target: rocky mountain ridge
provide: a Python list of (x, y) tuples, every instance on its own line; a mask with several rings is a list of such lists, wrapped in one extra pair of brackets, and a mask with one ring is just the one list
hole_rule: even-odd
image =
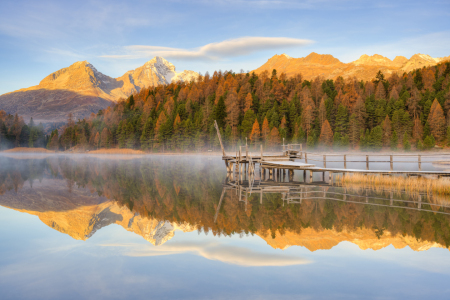
[(0, 109), (12, 114), (19, 113), (27, 122), (31, 117), (38, 122), (58, 122), (65, 121), (69, 112), (73, 113), (75, 119), (87, 117), (92, 113), (96, 113), (101, 109), (108, 107), (122, 98), (126, 98), (135, 92), (139, 92), (142, 88), (179, 81), (189, 81), (194, 80), (198, 77), (198, 73), (191, 71), (176, 72), (174, 65), (161, 57), (155, 57), (138, 68), (129, 71), (117, 78), (113, 78), (98, 71), (93, 65), (86, 61), (79, 61), (66, 68), (61, 69), (45, 77), (38, 85), (8, 93), (0, 95)]
[(349, 63), (343, 63), (338, 59), (329, 54), (318, 54), (312, 51), (308, 56), (300, 58), (293, 58), (285, 54), (272, 56), (265, 64), (253, 71), (258, 74), (264, 71), (272, 72), (274, 68), (280, 73), (284, 72), (289, 77), (300, 73), (305, 79), (310, 80), (316, 77), (321, 76), (327, 79), (334, 79), (340, 76), (346, 78), (351, 77), (355, 77), (359, 80), (369, 81), (375, 78), (376, 74), (380, 70), (387, 76), (393, 73), (397, 73), (401, 75), (405, 72), (409, 72), (415, 69), (432, 66), (445, 61), (450, 60), (450, 56), (439, 58), (434, 58), (428, 55), (422, 54), (415, 54), (409, 59), (403, 56), (397, 56), (392, 60), (381, 55), (375, 54), (371, 56), (364, 54), (358, 59)]

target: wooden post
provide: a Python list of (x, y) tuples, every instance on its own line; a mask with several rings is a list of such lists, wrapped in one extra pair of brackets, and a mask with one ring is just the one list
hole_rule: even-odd
[(260, 162), (264, 161), (263, 160), (263, 146), (261, 143), (260, 148), (261, 153)]
[(303, 179), (306, 184), (306, 170), (304, 170), (303, 173)]
[(418, 155), (418, 166), (420, 172), (421, 170), (421, 155)]
[(312, 171), (308, 171), (310, 172), (310, 183), (314, 182), (313, 181), (313, 172)]
[(344, 155), (344, 168), (345, 170), (347, 166), (346, 155)]
[(393, 155), (390, 155), (390, 170), (393, 171)]
[(294, 178), (294, 170), (293, 169), (289, 169), (288, 174), (289, 172), (289, 182), (292, 182)]
[(214, 120), (214, 125), (216, 129), (218, 136), (221, 147), (223, 154), (223, 156), (227, 156), (226, 155), (222, 141), (220, 131), (216, 120)]
[(305, 163), (307, 163), (308, 162), (307, 157), (307, 153), (305, 151)]
[(323, 155), (323, 163), (325, 169), (326, 167), (326, 155)]
[(248, 147), (246, 144), (246, 160), (248, 160)]
[(366, 155), (366, 170), (369, 170), (369, 157), (370, 156)]
[(332, 172), (329, 172), (329, 184), (332, 184), (333, 182)]

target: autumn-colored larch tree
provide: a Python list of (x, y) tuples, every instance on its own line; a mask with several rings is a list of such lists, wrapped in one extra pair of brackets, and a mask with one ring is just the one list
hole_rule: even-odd
[(252, 130), (250, 134), (250, 139), (252, 143), (256, 148), (257, 143), (259, 142), (261, 133), (260, 128), (260, 126), (256, 118), (255, 121), (253, 125)]
[(238, 97), (236, 91), (232, 90), (233, 91), (229, 92), (227, 96), (225, 101), (227, 117), (226, 116), (227, 125), (231, 126), (231, 128), (235, 128), (238, 125), (239, 111)]
[(262, 137), (265, 143), (267, 143), (269, 142), (270, 130), (268, 120), (266, 116), (263, 122), (261, 134), (262, 134)]
[(274, 126), (270, 132), (270, 138), (269, 143), (271, 147), (274, 147), (280, 144), (281, 141), (278, 129), (275, 127)]
[(422, 139), (423, 135), (423, 127), (421, 122), (417, 115), (416, 118), (415, 117), (414, 122), (412, 134), (414, 141), (417, 141)]
[(303, 123), (302, 125), (306, 132), (308, 136), (309, 136), (311, 129), (312, 124), (314, 120), (313, 111), (313, 109), (311, 105), (309, 105), (303, 110), (302, 115), (302, 119)]
[(97, 132), (94, 138), (94, 146), (98, 149), (100, 141), (100, 136), (99, 132)]
[(437, 141), (442, 141), (442, 140), (445, 136), (445, 124), (446, 126), (445, 120), (444, 113), (441, 106), (437, 100), (438, 99), (435, 99), (430, 109), (430, 113), (428, 117), (428, 121), (430, 128), (431, 132)]
[(101, 147), (104, 148), (108, 148), (108, 144), (110, 135), (108, 128), (104, 127), (101, 134)]
[(386, 97), (386, 93), (385, 88), (382, 82), (380, 81), (377, 85), (375, 93), (375, 98), (378, 99), (385, 99)]
[(324, 120), (325, 121), (327, 114), (325, 102), (326, 97), (324, 95), (321, 100), (320, 102), (318, 114), (320, 124), (323, 124)]
[(382, 124), (383, 134), (383, 144), (384, 146), (388, 146), (391, 140), (391, 133), (392, 129), (391, 122), (388, 115), (386, 115), (386, 117)]
[(322, 145), (327, 146), (331, 146), (333, 142), (333, 132), (329, 123), (328, 120), (325, 120), (322, 125), (319, 141)]
[(248, 93), (245, 99), (244, 108), (244, 113), (248, 111), (250, 109), (251, 109), (253, 102), (253, 98), (251, 94), (252, 93)]

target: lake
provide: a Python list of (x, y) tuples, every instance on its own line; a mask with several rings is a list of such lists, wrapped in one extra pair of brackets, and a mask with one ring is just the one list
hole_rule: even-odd
[(424, 195), (420, 199), (405, 192), (332, 186), (324, 184), (303, 184), (302, 172), (296, 171), (293, 182), (262, 182), (258, 177), (253, 181), (237, 185), (228, 179), (223, 161), (217, 156), (148, 156), (141, 158), (76, 155), (0, 155), (0, 281), (1, 299), (298, 299), (448, 299), (450, 274), (450, 204), (446, 198)]

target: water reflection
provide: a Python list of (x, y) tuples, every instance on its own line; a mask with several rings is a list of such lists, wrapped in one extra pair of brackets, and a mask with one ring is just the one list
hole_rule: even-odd
[[(228, 236), (238, 234), (242, 236), (250, 234), (261, 237), (273, 248), (285, 249), (294, 245), (303, 246), (310, 250), (330, 249), (343, 241), (349, 241), (364, 249), (380, 249), (392, 244), (396, 248), (407, 247), (419, 251), (437, 247), (448, 248), (450, 243), (450, 210), (445, 201), (436, 202), (433, 197), (413, 197), (406, 193), (378, 190), (355, 189), (322, 185), (309, 185), (299, 182), (247, 181), (241, 184), (228, 180), (219, 160), (203, 160), (197, 157), (170, 157), (164, 156), (135, 160), (115, 160), (70, 156), (55, 156), (39, 159), (22, 159), (0, 156), (0, 205), (38, 216), (41, 221), (50, 227), (79, 240), (89, 239), (96, 231), (111, 224), (118, 224), (128, 231), (136, 233), (161, 249), (126, 249), (125, 254), (135, 256), (158, 255), (191, 251), (203, 256), (223, 261), (234, 261), (238, 264), (245, 261), (250, 265), (258, 265), (258, 255), (222, 249), (209, 245), (198, 246), (180, 245), (163, 246), (179, 230), (186, 232), (196, 231)], [(283, 263), (284, 258), (272, 258), (277, 263)], [(232, 257), (223, 257), (230, 251), (236, 255)]]

